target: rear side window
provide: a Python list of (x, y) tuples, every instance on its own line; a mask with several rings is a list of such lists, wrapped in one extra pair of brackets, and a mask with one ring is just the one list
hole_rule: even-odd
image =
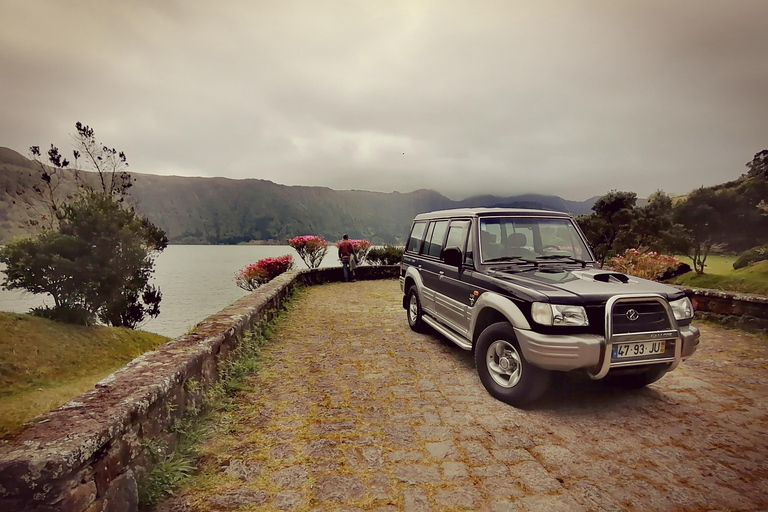
[(413, 226), (409, 239), (407, 247), (407, 251), (418, 252), (421, 246), (422, 241), (424, 237), (424, 233), (426, 226), (426, 222), (416, 222)]
[(425, 246), (424, 253), (425, 253), (431, 256), (439, 257), (441, 253), (443, 244), (448, 226), (448, 220), (444, 221), (440, 221), (433, 223), (433, 229), (430, 229), (431, 235), (428, 246)]

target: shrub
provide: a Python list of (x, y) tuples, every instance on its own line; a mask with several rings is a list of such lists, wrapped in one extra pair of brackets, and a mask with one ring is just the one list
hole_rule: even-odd
[(675, 270), (681, 265), (681, 261), (676, 258), (654, 252), (643, 253), (635, 249), (626, 249), (623, 255), (617, 256), (611, 259), (607, 268), (642, 278), (649, 279), (658, 279), (670, 270)]
[(740, 254), (737, 260), (733, 264), (733, 269), (738, 269), (743, 268), (760, 261), (768, 260), (768, 245), (765, 245), (752, 248)]
[(388, 245), (381, 248), (371, 248), (367, 255), (367, 260), (370, 264), (375, 266), (382, 265), (393, 265), (398, 264), (402, 261), (402, 257), (404, 252), (404, 248)]
[(85, 308), (75, 305), (64, 304), (57, 307), (52, 307), (44, 306), (32, 308), (30, 312), (31, 315), (59, 322), (86, 326), (94, 324), (94, 316)]
[[(362, 265), (366, 260), (369, 251), (371, 247), (371, 243), (366, 240), (362, 239), (349, 239), (349, 242), (352, 243), (353, 249), (355, 253), (355, 258), (358, 265)], [(336, 242), (337, 248), (342, 241), (342, 240)]]
[(292, 238), (287, 243), (296, 250), (299, 256), (309, 268), (318, 268), (327, 252), (328, 244), (322, 237), (315, 235), (303, 235)]
[(247, 291), (253, 291), (263, 284), (265, 284), (279, 275), (289, 270), (293, 267), (293, 259), (291, 255), (285, 255), (275, 258), (267, 258), (245, 266), (235, 274), (235, 281), (237, 286)]

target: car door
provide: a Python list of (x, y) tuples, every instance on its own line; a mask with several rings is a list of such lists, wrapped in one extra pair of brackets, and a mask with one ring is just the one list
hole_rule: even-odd
[(440, 256), (448, 227), (450, 221), (446, 220), (438, 220), (430, 222), (421, 251), (421, 265), (420, 272), (424, 286), (422, 292), (422, 308), (434, 316), (436, 315), (435, 294), (439, 286)]
[[(461, 335), (466, 337), (468, 332), (470, 317), (470, 309), (474, 303), (474, 293), (475, 288), (472, 283), (472, 268), (465, 265), (460, 269), (452, 265), (448, 265), (441, 259), (437, 266), (438, 284), (434, 300), (436, 312), (442, 322)], [(445, 239), (444, 248), (457, 247), (465, 254), (467, 239), (471, 224), (470, 219), (455, 219), (451, 221)]]

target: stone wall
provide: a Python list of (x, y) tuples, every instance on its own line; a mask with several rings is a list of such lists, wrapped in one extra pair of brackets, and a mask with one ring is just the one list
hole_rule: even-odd
[(756, 295), (731, 292), (709, 289), (682, 287), (677, 287), (682, 289), (691, 300), (699, 318), (715, 321), (724, 325), (749, 331), (768, 334), (768, 297)]
[[(0, 442), (0, 511), (132, 512), (138, 509), (138, 482), (151, 468), (150, 446), (161, 445), (172, 451), (179, 437), (170, 427), (190, 409), (200, 406), (205, 390), (217, 380), (220, 366), (248, 331), (261, 328), (275, 316), (296, 285), (308, 285), (342, 280), (342, 268), (327, 268), (286, 273), (197, 325), (194, 330), (165, 344), (155, 351), (144, 354), (96, 385), (94, 389), (73, 399), (61, 407), (37, 419), (15, 436)], [(365, 267), (356, 269), (357, 279), (397, 278), (399, 266)]]

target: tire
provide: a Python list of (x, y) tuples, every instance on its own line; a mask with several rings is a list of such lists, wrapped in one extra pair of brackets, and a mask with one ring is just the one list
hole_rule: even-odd
[(407, 292), (407, 308), (406, 310), (409, 327), (416, 332), (423, 333), (426, 329), (426, 325), (422, 319), (423, 313), (416, 285), (412, 285)]
[(641, 370), (613, 374), (609, 373), (603, 380), (605, 384), (616, 387), (627, 389), (639, 389), (657, 381), (663, 377), (667, 372), (669, 365), (665, 364), (655, 364)]
[(512, 326), (506, 322), (499, 322), (489, 326), (480, 334), (475, 349), (475, 363), (481, 381), (488, 392), (494, 397), (513, 406), (519, 406), (532, 402), (538, 398), (545, 392), (549, 385), (551, 377), (551, 372), (534, 366), (525, 360), (519, 346)]

